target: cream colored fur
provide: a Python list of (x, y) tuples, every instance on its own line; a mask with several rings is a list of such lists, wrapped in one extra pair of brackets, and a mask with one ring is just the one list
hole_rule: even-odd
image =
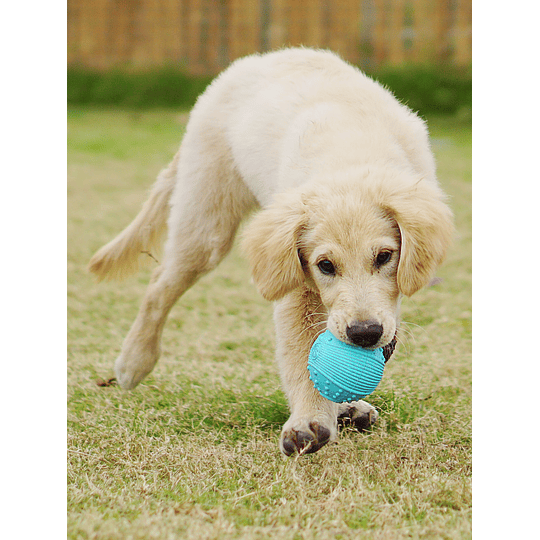
[[(374, 348), (388, 344), (397, 332), (401, 295), (411, 295), (427, 284), (445, 255), (453, 232), (452, 216), (435, 176), (435, 166), (424, 123), (379, 85), (331, 53), (306, 49), (289, 49), (237, 61), (210, 85), (193, 109), (179, 153), (159, 177), (149, 199), (133, 223), (92, 258), (89, 268), (101, 278), (122, 277), (135, 270), (140, 253), (154, 248), (168, 218), (168, 232), (163, 261), (153, 275), (136, 320), (126, 338), (115, 367), (118, 381), (125, 388), (133, 388), (152, 370), (159, 356), (161, 331), (173, 303), (202, 275), (215, 267), (229, 250), (240, 221), (254, 209), (261, 209), (246, 228), (243, 243), (257, 287), (265, 298), (275, 302), (276, 357), (292, 413), (281, 434), (281, 449), (286, 453), (315, 451), (337, 436), (336, 417), (345, 409), (321, 397), (308, 379), (307, 366), (308, 351), (319, 333), (328, 327), (338, 338), (348, 342), (348, 328), (360, 321), (375, 321), (384, 329)], [(354, 406), (373, 421), (377, 415), (372, 406), (360, 401)], [(320, 261), (330, 261), (336, 269), (332, 276), (320, 271)], [(389, 257), (382, 265), (377, 262), (383, 254)]]

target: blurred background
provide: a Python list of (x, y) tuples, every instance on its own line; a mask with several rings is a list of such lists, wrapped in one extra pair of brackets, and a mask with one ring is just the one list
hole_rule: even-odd
[(413, 108), (451, 113), (470, 104), (472, 0), (108, 0), (68, 0), (68, 100), (72, 103), (113, 103), (133, 106), (156, 105), (191, 105), (208, 81), (238, 57), (283, 47), (302, 45), (330, 49), (388, 85)]

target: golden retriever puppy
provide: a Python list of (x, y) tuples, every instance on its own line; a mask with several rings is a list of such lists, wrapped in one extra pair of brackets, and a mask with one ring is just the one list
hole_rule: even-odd
[(119, 236), (95, 253), (88, 267), (102, 279), (123, 277), (136, 269), (140, 252), (155, 249), (164, 229), (169, 229), (161, 265), (155, 270), (136, 319), (123, 344), (115, 369), (118, 383), (127, 390), (135, 387), (154, 367), (160, 354), (160, 338), (168, 313), (178, 298), (204, 274), (214, 268), (229, 251), (241, 220), (254, 209), (259, 210), (246, 228), (243, 243), (257, 288), (266, 299), (274, 302), (278, 366), (291, 413), (281, 433), (280, 448), (285, 454), (314, 452), (337, 437), (337, 419), (340, 414), (353, 418), (358, 425), (369, 425), (378, 418), (375, 409), (363, 401), (340, 406), (323, 398), (310, 382), (307, 365), (309, 351), (316, 337), (327, 328), (340, 340), (368, 348), (384, 347), (393, 341), (398, 325), (400, 301), (425, 286), (444, 257), (453, 232), (452, 215), (436, 179), (435, 166), (424, 123), (381, 86), (330, 52), (305, 49), (287, 49), (237, 60), (208, 87), (192, 111), (178, 154), (160, 175), (139, 215)]

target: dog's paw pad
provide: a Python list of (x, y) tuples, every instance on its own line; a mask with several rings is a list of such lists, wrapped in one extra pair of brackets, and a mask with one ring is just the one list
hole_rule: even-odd
[(338, 426), (343, 427), (351, 427), (356, 429), (361, 432), (368, 430), (376, 421), (378, 418), (378, 414), (374, 408), (370, 408), (369, 410), (361, 410), (355, 406), (351, 405), (341, 412), (338, 417)]
[(282, 450), (285, 455), (289, 456), (296, 452), (303, 454), (313, 453), (317, 451), (329, 442), (331, 435), (330, 430), (314, 421), (309, 424), (310, 431), (305, 431), (290, 429), (284, 432), (282, 436)]

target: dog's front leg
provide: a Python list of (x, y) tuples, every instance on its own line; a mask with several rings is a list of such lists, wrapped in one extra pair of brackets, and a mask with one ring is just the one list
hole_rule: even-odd
[(288, 456), (295, 452), (301, 453), (312, 453), (317, 451), (328, 442), (337, 439), (337, 405), (321, 396), (309, 378), (307, 366), (310, 349), (318, 334), (326, 329), (326, 312), (317, 294), (307, 289), (300, 288), (290, 293), (275, 305), (274, 315), (276, 330), (276, 355), (282, 382), (290, 407), (291, 415), (283, 428), (280, 441), (280, 450)]

